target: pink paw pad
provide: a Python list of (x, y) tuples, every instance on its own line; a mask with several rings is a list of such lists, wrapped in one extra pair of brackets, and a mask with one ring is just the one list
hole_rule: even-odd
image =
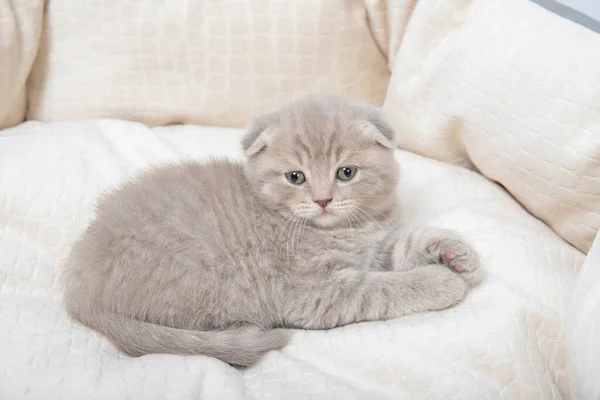
[(462, 267), (454, 265), (451, 265), (451, 261), (455, 259), (456, 258), (456, 254), (450, 251), (447, 251), (444, 255), (445, 263), (450, 266), (458, 273), (464, 272), (464, 270)]

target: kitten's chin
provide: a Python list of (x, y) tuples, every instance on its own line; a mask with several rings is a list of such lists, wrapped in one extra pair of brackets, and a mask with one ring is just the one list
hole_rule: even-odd
[(326, 228), (330, 228), (339, 225), (343, 223), (343, 219), (336, 215), (329, 213), (323, 213), (325, 214), (320, 214), (311, 218), (312, 223), (319, 227)]

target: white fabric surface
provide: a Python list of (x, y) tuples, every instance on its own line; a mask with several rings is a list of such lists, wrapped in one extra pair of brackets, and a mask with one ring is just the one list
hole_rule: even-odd
[(475, 167), (486, 177), (501, 184), (533, 214), (545, 222), (566, 240), (584, 252), (588, 251), (600, 225), (600, 35), (549, 11), (528, 0), (447, 0), (443, 1), (419, 1), (412, 14), (397, 55), (384, 107), (398, 125), (398, 146), (437, 159)]
[(576, 398), (583, 400), (590, 399), (600, 399), (600, 375), (598, 371), (600, 364), (600, 231), (593, 244), (577, 277), (574, 293), (570, 307), (569, 318), (566, 323), (567, 327), (566, 332), (567, 362), (569, 375), (573, 382), (573, 387)]
[(41, 35), (44, 4), (44, 0), (0, 0), (0, 129), (15, 125), (23, 121), (26, 111), (26, 82), (37, 52), (39, 39)]
[(131, 358), (119, 354), (114, 347), (97, 333), (70, 322), (61, 304), (57, 265), (72, 241), (92, 217), (95, 198), (103, 189), (123, 181), (146, 165), (184, 158), (202, 159), (211, 156), (239, 157), (240, 130), (183, 126), (150, 129), (137, 123), (114, 121), (44, 123), (28, 122), (0, 133), (0, 399), (170, 399), (309, 399), (403, 399), (568, 398), (571, 391), (566, 372), (562, 322), (583, 255), (517, 204), (503, 189), (472, 172), (398, 150), (397, 156), (402, 166), (402, 184), (398, 192), (410, 221), (458, 229), (465, 234), (481, 252), (487, 279), (457, 308), (393, 321), (352, 325), (326, 332), (297, 331), (292, 343), (280, 352), (271, 352), (258, 366), (241, 373), (216, 360), (200, 356), (190, 357), (159, 355)]

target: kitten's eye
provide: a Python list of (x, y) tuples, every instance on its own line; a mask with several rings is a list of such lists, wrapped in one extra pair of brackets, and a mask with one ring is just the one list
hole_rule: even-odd
[(337, 178), (342, 181), (348, 181), (352, 179), (353, 179), (356, 174), (357, 170), (357, 168), (353, 167), (341, 167), (337, 172)]
[(297, 185), (299, 185), (305, 182), (305, 177), (303, 173), (299, 171), (293, 171), (285, 174), (286, 177), (290, 183)]

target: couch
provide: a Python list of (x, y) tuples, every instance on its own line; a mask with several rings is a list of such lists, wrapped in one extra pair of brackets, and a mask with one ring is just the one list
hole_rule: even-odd
[[(7, 399), (195, 399), (485, 399), (599, 399), (600, 383), (596, 372), (600, 359), (600, 138), (600, 23), (553, 0), (309, 0), (303, 1), (259, 0), (237, 1), (0, 0), (0, 343), (0, 398)], [(257, 365), (242, 372), (207, 356), (151, 355), (133, 359), (118, 352), (104, 337), (68, 319), (61, 301), (60, 268), (72, 242), (93, 217), (96, 196), (156, 163), (221, 156), (241, 159), (240, 138), (251, 117), (310, 92), (336, 92), (353, 99), (382, 106), (396, 125), (401, 178), (398, 195), (406, 225), (426, 224), (460, 230), (481, 253), (486, 278), (457, 308), (390, 321), (356, 324), (327, 331), (294, 331), (292, 343), (279, 352), (271, 352)]]

